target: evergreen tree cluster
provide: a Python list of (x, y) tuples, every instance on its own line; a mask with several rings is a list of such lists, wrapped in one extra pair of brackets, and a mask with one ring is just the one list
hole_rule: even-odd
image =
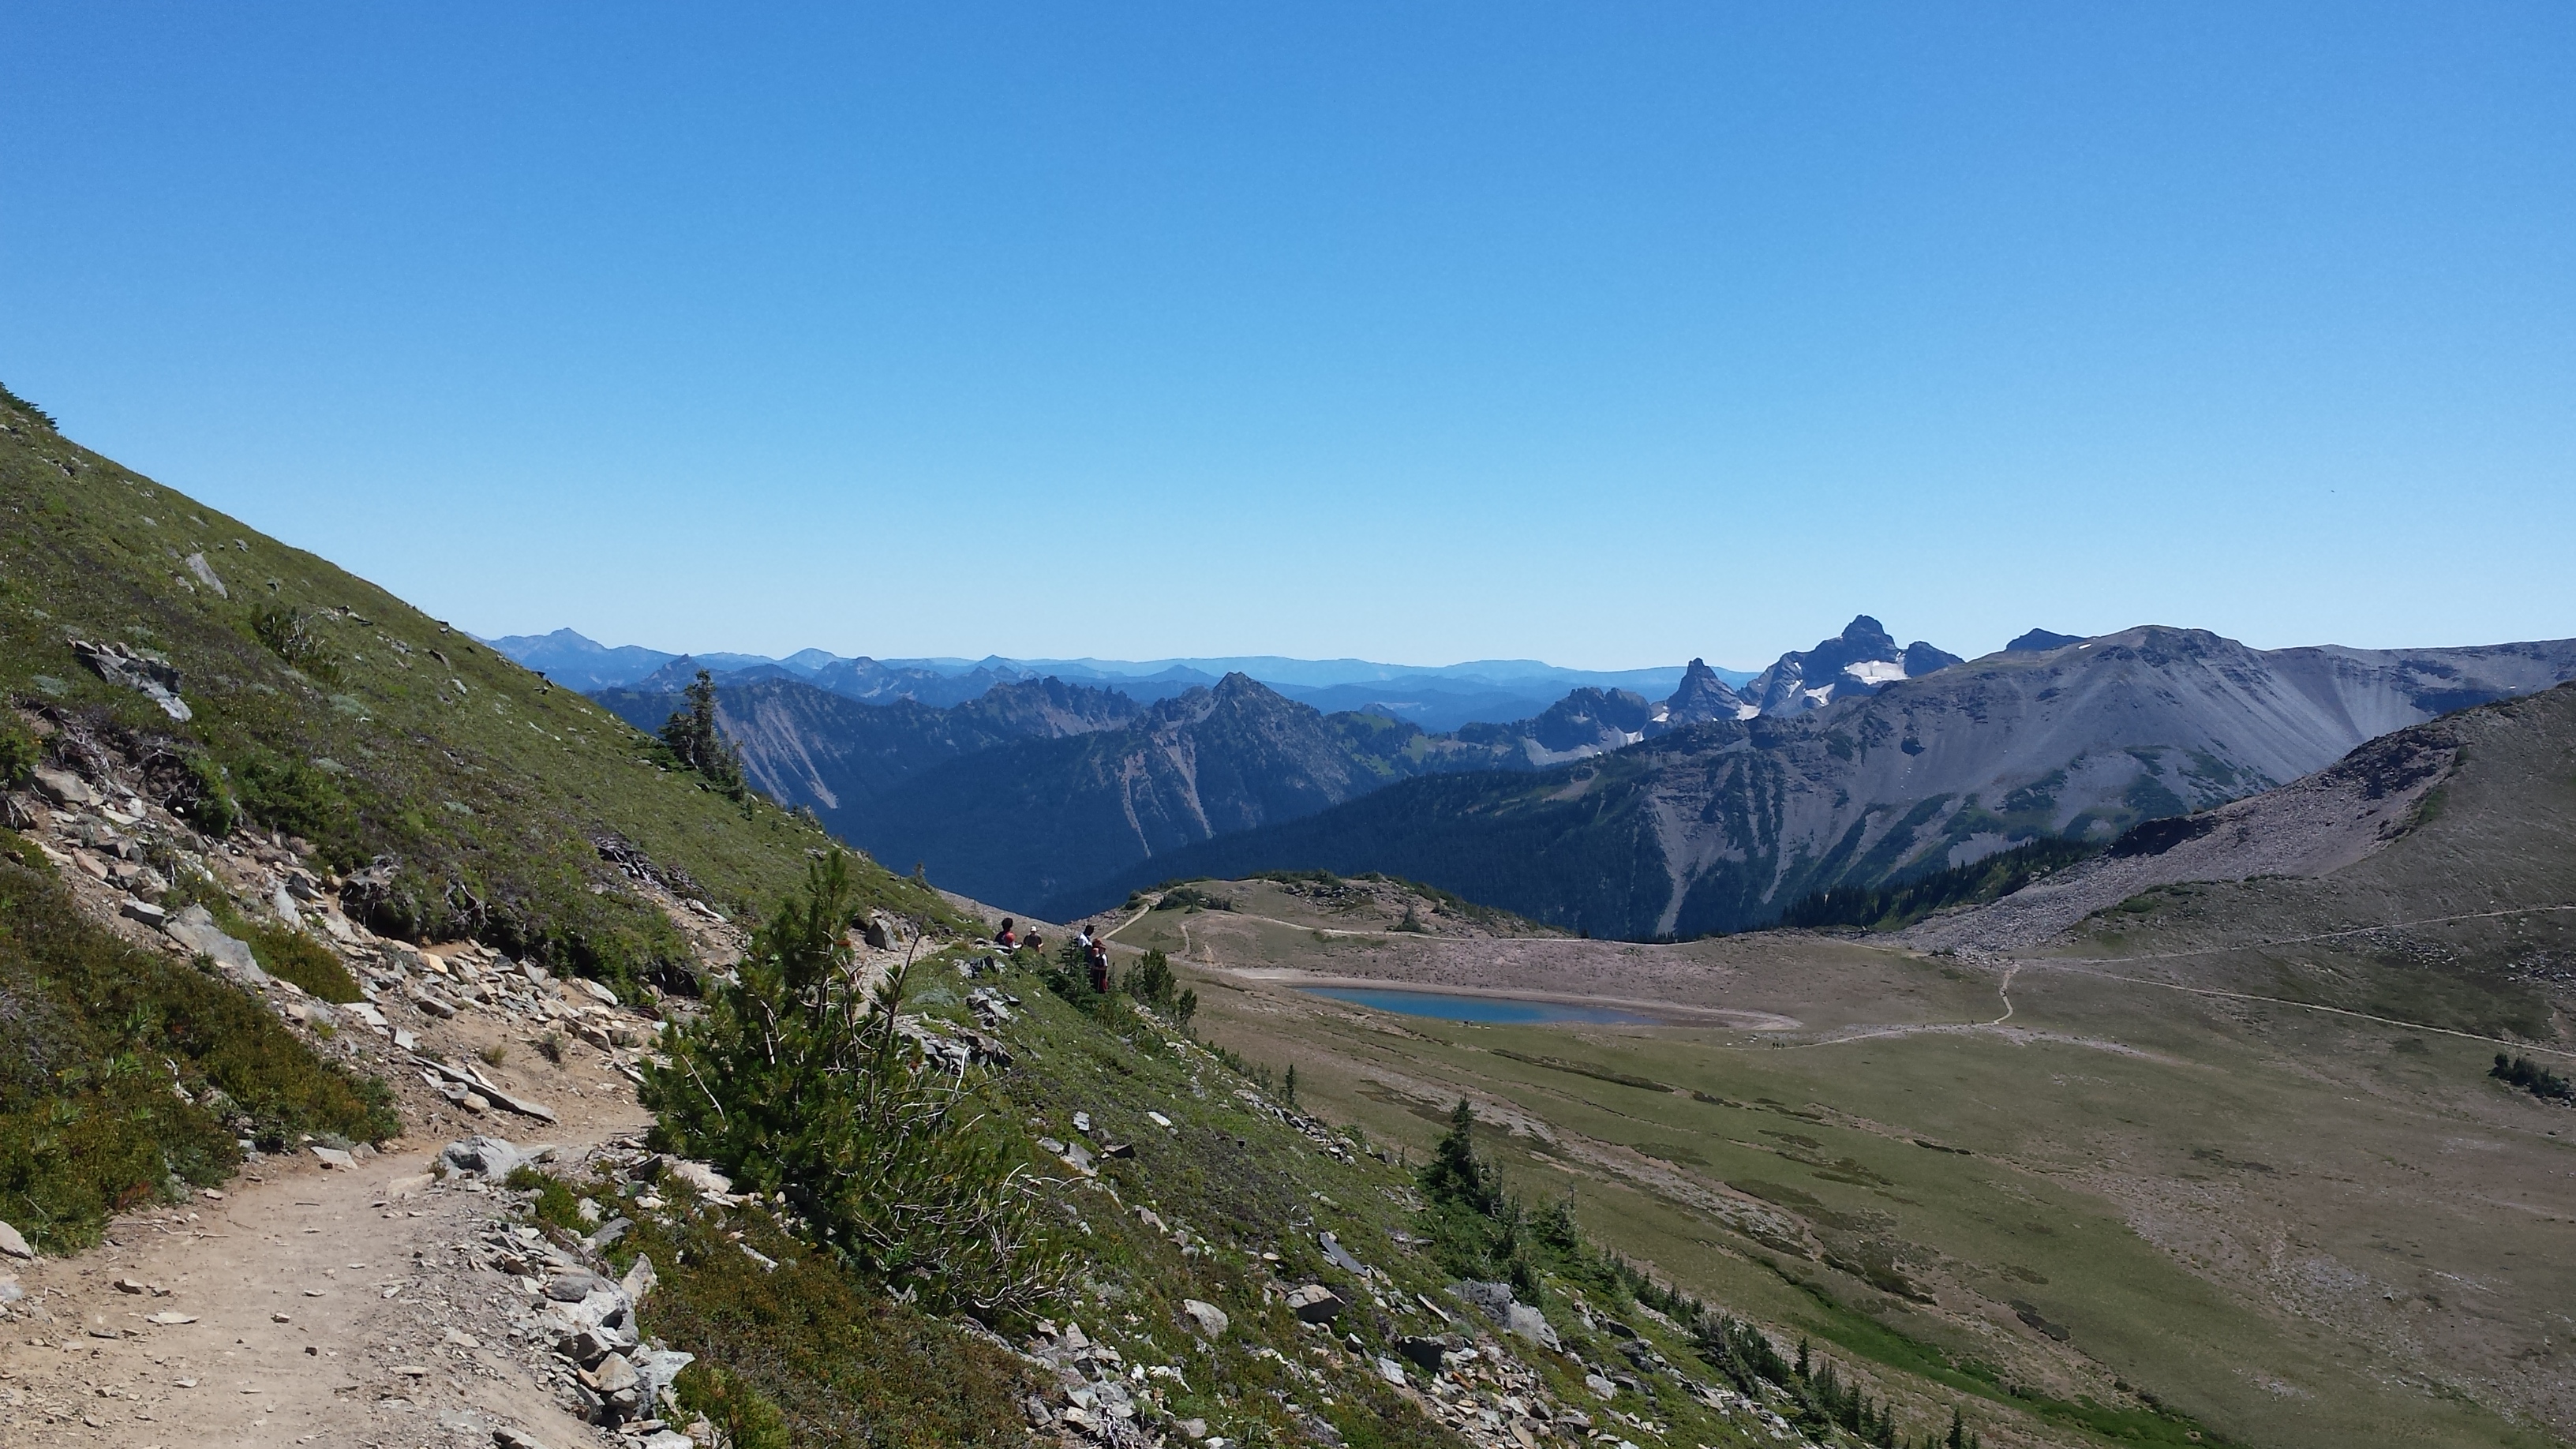
[(718, 728), (716, 702), (717, 690), (709, 671), (702, 669), (684, 691), (687, 707), (673, 712), (659, 733), (662, 741), (680, 761), (722, 792), (739, 799), (745, 785), (740, 751), (722, 736)]
[(2576, 1101), (2576, 1087), (2571, 1087), (2569, 1080), (2538, 1065), (2527, 1056), (2497, 1053), (2489, 1074), (2493, 1078), (2522, 1089), (2543, 1100)]
[(1118, 977), (1117, 990), (1161, 1013), (1176, 1025), (1186, 1029), (1199, 1005), (1195, 990), (1182, 988), (1166, 954), (1159, 949), (1151, 949), (1136, 963)]

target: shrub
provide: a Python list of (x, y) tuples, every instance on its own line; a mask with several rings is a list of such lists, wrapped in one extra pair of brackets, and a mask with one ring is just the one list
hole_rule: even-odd
[(185, 782), (167, 805), (185, 818), (203, 834), (216, 839), (228, 836), (240, 823), (242, 811), (227, 785), (220, 767), (204, 755), (192, 753), (184, 757)]
[(2528, 1091), (2534, 1096), (2543, 1100), (2576, 1100), (2576, 1088), (2566, 1079), (2536, 1064), (2527, 1056), (2509, 1056), (2497, 1052), (2489, 1076)]
[(320, 1000), (342, 1005), (362, 999), (360, 987), (337, 955), (315, 938), (299, 930), (279, 924), (245, 924), (239, 932), (266, 971), (286, 980)]
[(311, 678), (336, 682), (340, 672), (328, 644), (312, 631), (309, 617), (304, 611), (279, 604), (270, 604), (254, 611), (249, 622), (251, 633), (282, 660)]
[(0, 786), (15, 788), (26, 783), (41, 759), (40, 741), (12, 711), (0, 710)]
[(704, 1016), (677, 1034), (666, 1066), (647, 1075), (646, 1103), (660, 1115), (655, 1134), (669, 1149), (710, 1158), (751, 1191), (784, 1194), (813, 1223), (821, 1243), (855, 1269), (937, 1306), (997, 1320), (1025, 1318), (1052, 1291), (1065, 1266), (1037, 1227), (1038, 1198), (1024, 1166), (1031, 1150), (1015, 1130), (980, 1112), (963, 1082), (943, 1078), (895, 1022), (909, 971), (896, 970), (872, 993), (861, 992), (845, 933), (855, 914), (847, 856), (838, 850), (811, 866), (803, 899), (789, 901), (758, 931), (734, 981), (716, 991)]
[(352, 826), (354, 813), (334, 777), (304, 762), (263, 752), (242, 760), (232, 773), (241, 807), (261, 825), (316, 842), (331, 842), (343, 838)]

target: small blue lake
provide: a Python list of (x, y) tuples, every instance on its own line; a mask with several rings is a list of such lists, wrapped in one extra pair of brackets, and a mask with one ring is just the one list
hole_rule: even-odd
[(1303, 988), (1310, 994), (1386, 1012), (1451, 1021), (1490, 1024), (1590, 1023), (1595, 1024), (1652, 1024), (1652, 1018), (1611, 1008), (1403, 989), (1337, 987)]

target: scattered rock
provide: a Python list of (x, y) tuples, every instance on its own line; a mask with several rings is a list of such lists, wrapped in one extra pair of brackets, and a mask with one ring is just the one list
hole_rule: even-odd
[(348, 1151), (319, 1146), (315, 1146), (310, 1149), (324, 1169), (354, 1169), (355, 1161)]
[(548, 1449), (541, 1441), (517, 1429), (504, 1427), (495, 1429), (493, 1433), (493, 1443), (496, 1449)]
[(17, 1229), (5, 1222), (0, 1222), (0, 1255), (23, 1260), (35, 1258), (34, 1251)]
[(168, 663), (142, 655), (115, 641), (102, 644), (74, 640), (72, 646), (77, 656), (104, 680), (138, 690), (154, 700), (171, 719), (185, 723), (193, 717), (193, 711), (180, 697), (181, 675)]
[(143, 1295), (149, 1291), (146, 1284), (130, 1277), (116, 1279), (113, 1285), (117, 1291), (135, 1295)]

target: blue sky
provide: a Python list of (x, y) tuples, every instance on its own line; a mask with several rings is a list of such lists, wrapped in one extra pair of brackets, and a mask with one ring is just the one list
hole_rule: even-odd
[(94, 446), (487, 635), (571, 625), (613, 644), (891, 655), (1530, 657), (1601, 669), (1706, 658), (1751, 667), (1870, 611), (1900, 635), (1975, 654), (2032, 625), (2089, 633), (2148, 621), (2206, 626), (2257, 643), (2430, 644), (2576, 635), (2576, 6), (2432, 5), (921, 6), (740, 15), (690, 6), (16, 6), (6, 60), (0, 376)]

